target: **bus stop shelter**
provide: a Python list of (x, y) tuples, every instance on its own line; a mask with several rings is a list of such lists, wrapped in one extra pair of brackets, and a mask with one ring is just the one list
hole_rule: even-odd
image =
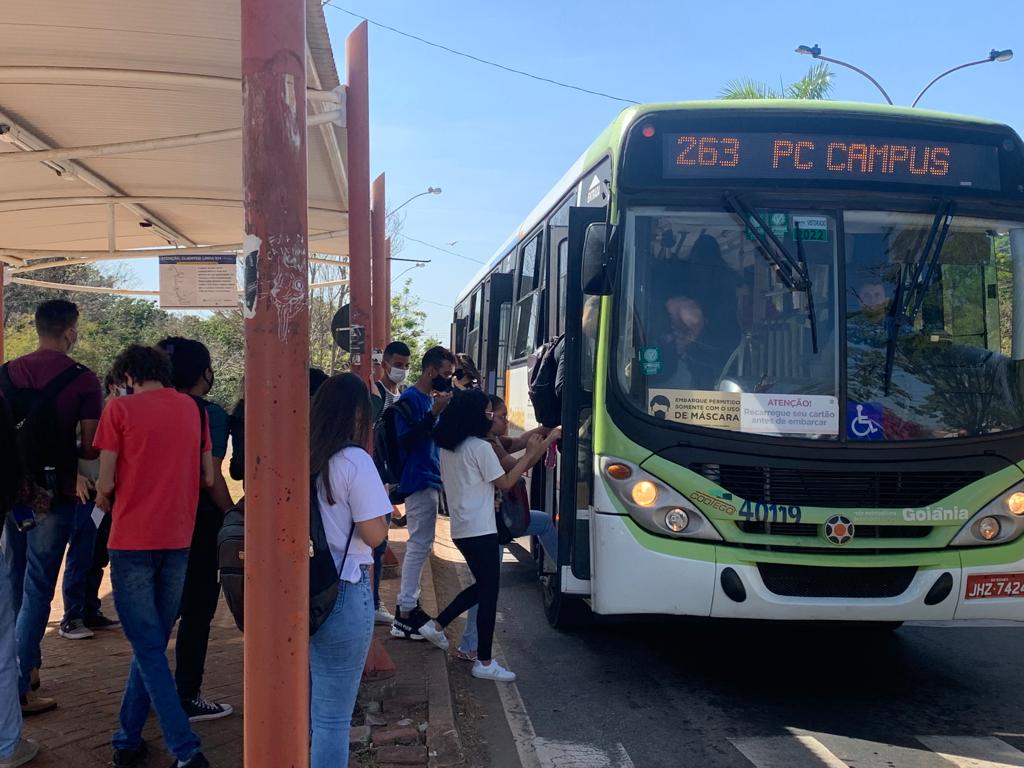
[[(246, 766), (304, 765), (308, 734), (307, 587), (308, 569), (308, 262), (338, 265), (340, 278), (350, 280), (351, 324), (364, 327), (367, 341), (379, 346), (388, 320), (389, 293), (384, 234), (383, 176), (375, 182), (371, 217), (366, 26), (359, 26), (347, 40), (345, 81), (339, 76), (320, 0), (111, 0), (101, 3), (41, 0), (8, 6), (0, 20), (0, 257), (5, 280), (49, 287), (36, 273), (49, 267), (195, 253), (236, 252), (245, 268), (241, 296), (246, 322), (247, 476), (245, 691)], [(369, 356), (353, 354), (353, 370), (369, 379)], [(370, 302), (373, 288), (377, 322), (374, 330)], [(120, 293), (153, 294), (152, 289)]]

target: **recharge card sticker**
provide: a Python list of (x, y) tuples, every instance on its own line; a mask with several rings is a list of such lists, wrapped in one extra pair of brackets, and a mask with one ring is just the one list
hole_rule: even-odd
[(839, 411), (837, 399), (832, 396), (814, 395), (764, 394), (742, 393), (741, 398), (741, 415), (740, 424), (742, 431), (761, 434), (812, 434), (839, 435)]

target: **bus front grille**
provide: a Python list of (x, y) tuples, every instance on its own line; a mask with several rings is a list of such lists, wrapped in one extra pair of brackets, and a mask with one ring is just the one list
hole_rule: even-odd
[[(764, 535), (815, 537), (819, 535), (819, 526), (812, 523), (777, 523), (750, 521), (736, 521), (736, 526), (745, 533)], [(932, 526), (881, 525), (855, 524), (855, 535), (857, 539), (871, 538), (876, 539), (906, 539), (925, 538), (933, 531)]]
[(751, 502), (841, 508), (900, 508), (929, 506), (983, 477), (984, 473), (976, 470), (912, 471), (875, 471), (871, 472), (700, 463), (688, 465), (690, 469), (738, 497)]
[(872, 568), (859, 568), (804, 566), (767, 563), (759, 563), (758, 569), (766, 588), (776, 595), (794, 597), (837, 598), (884, 598), (895, 597), (906, 591), (916, 574), (917, 566)]

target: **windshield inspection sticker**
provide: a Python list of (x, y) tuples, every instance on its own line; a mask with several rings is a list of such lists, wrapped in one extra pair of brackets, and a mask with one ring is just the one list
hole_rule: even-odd
[(640, 349), (639, 354), (640, 363), (643, 374), (648, 376), (657, 375), (661, 373), (663, 365), (661, 355), (661, 351), (659, 347), (645, 347)]
[(839, 412), (837, 399), (832, 396), (814, 395), (762, 394), (742, 393), (741, 398), (740, 428), (744, 432), (763, 434), (814, 434), (839, 435)]
[(794, 236), (804, 241), (810, 241), (827, 242), (829, 238), (828, 219), (823, 216), (792, 216), (792, 223)]
[(883, 413), (882, 405), (875, 403), (858, 403), (848, 400), (846, 416), (847, 432), (848, 439), (862, 441), (885, 440)]

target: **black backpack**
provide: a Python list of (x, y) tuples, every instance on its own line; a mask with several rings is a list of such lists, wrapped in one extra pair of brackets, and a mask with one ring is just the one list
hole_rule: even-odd
[(16, 449), (25, 478), (50, 494), (58, 494), (61, 484), (76, 473), (78, 453), (74, 436), (61, 428), (56, 407), (57, 396), (80, 376), (89, 370), (85, 366), (75, 363), (54, 378), (42, 389), (15, 387), (10, 377), (8, 363), (0, 367), (0, 389), (7, 403), (14, 424)]
[[(355, 530), (355, 522), (351, 527), (344, 551), (341, 567), (336, 568), (324, 527), (317, 491), (317, 477), (310, 477), (309, 583), (309, 632), (312, 636), (331, 614), (337, 601), (341, 574)], [(227, 512), (218, 537), (218, 563), (222, 588), (226, 602), (239, 629), (244, 631), (244, 531), (244, 500)], [(358, 446), (358, 443), (348, 443), (341, 448)]]
[(536, 421), (543, 426), (552, 428), (561, 424), (561, 399), (556, 390), (556, 377), (559, 361), (564, 343), (564, 335), (541, 346), (531, 355), (528, 374), (528, 394), (534, 409)]
[(401, 503), (406, 498), (399, 487), (406, 457), (399, 440), (396, 420), (400, 415), (410, 425), (412, 421), (412, 413), (409, 401), (400, 399), (383, 410), (374, 425), (373, 434), (373, 458), (382, 482), (391, 488), (389, 496), (392, 503)]

